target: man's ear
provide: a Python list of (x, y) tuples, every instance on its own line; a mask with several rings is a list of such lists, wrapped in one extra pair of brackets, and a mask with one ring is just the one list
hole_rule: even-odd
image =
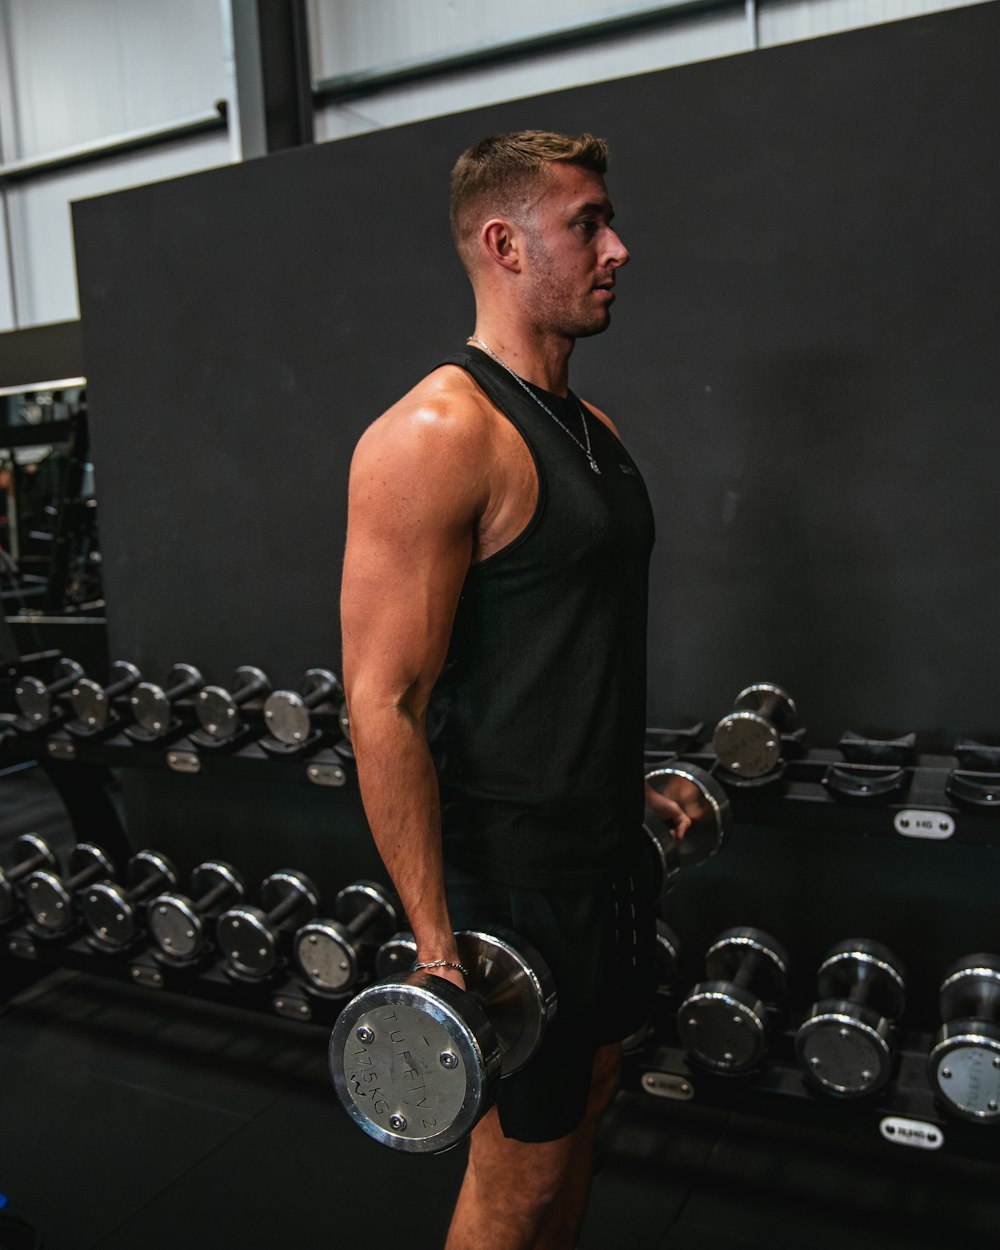
[(490, 259), (504, 268), (515, 272), (520, 270), (522, 245), (520, 232), (507, 219), (490, 219), (481, 229), (481, 240), (486, 253)]

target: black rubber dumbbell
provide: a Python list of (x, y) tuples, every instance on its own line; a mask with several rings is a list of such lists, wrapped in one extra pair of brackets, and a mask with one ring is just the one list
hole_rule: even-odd
[(719, 721), (713, 735), (713, 746), (720, 764), (729, 772), (742, 779), (752, 779), (764, 776), (776, 768), (781, 758), (782, 735), (792, 732), (796, 728), (797, 712), (794, 701), (781, 687), (770, 683), (757, 683), (742, 690), (734, 702), (733, 711)]
[(25, 834), (18, 837), (13, 844), (14, 862), (7, 868), (0, 867), (0, 923), (11, 919), (20, 911), (21, 903), (17, 887), (29, 874), (44, 867), (55, 868), (56, 858), (45, 841), (35, 834)]
[(91, 843), (80, 843), (71, 850), (68, 859), (68, 876), (63, 877), (53, 872), (42, 870), (33, 872), (26, 878), (23, 890), (26, 905), (31, 915), (34, 929), (44, 936), (56, 936), (64, 933), (72, 927), (76, 917), (75, 894), (85, 886), (113, 876), (114, 869), (104, 850)]
[(179, 700), (200, 689), (204, 683), (200, 672), (193, 666), (184, 663), (174, 665), (169, 674), (165, 688), (151, 682), (141, 682), (135, 688), (130, 698), (131, 709), (136, 723), (126, 728), (126, 733), (140, 741), (155, 739), (165, 735), (176, 725), (174, 706)]
[(330, 1067), (333, 1084), (345, 1108), (358, 1125), (375, 1140), (399, 1151), (436, 1154), (461, 1142), (494, 1102), (500, 1079), (521, 1069), (534, 1053), (557, 1006), (550, 973), (539, 955), (514, 934), (464, 931), (456, 934), (459, 959), (468, 970), (466, 991), (427, 971), (414, 971), (396, 979), (383, 980), (361, 991), (339, 1014), (330, 1042)]
[(50, 683), (29, 675), (22, 677), (15, 688), (15, 700), (25, 722), (33, 728), (42, 728), (52, 719), (56, 710), (55, 701), (60, 695), (70, 690), (83, 676), (83, 670), (77, 662), (68, 658), (61, 658), (56, 665), (56, 675)]
[(706, 981), (696, 984), (682, 1003), (677, 1014), (677, 1026), (682, 1044), (688, 1056), (705, 1067), (720, 1073), (737, 1074), (751, 1071), (760, 1066), (767, 1054), (768, 1034), (767, 1006), (776, 1003), (784, 994), (787, 982), (788, 956), (783, 946), (769, 934), (757, 928), (742, 927), (727, 930), (716, 939), (706, 954)]
[(325, 668), (311, 668), (303, 675), (301, 692), (281, 689), (270, 694), (264, 704), (264, 719), (270, 736), (284, 748), (299, 748), (315, 737), (311, 713), (330, 704), (340, 705), (343, 698), (342, 686), (335, 674)]
[(177, 883), (175, 868), (166, 857), (154, 850), (143, 850), (129, 860), (126, 870), (127, 887), (114, 882), (99, 882), (82, 891), (80, 897), (80, 910), (97, 944), (113, 950), (127, 947), (136, 939), (143, 927), (139, 904), (153, 895)]
[(262, 884), (260, 894), (261, 908), (240, 904), (222, 914), (216, 924), (216, 941), (231, 971), (237, 975), (251, 979), (265, 979), (279, 964), (279, 943), (282, 930), (290, 930), (314, 915), (318, 906), (318, 891), (309, 878), (300, 872), (284, 870), (270, 875)]
[(646, 773), (645, 780), (650, 787), (684, 807), (692, 822), (681, 840), (674, 839), (668, 824), (662, 821), (648, 808), (645, 813), (644, 830), (651, 855), (651, 869), (659, 883), (658, 892), (660, 896), (675, 883), (679, 873), (696, 866), (717, 853), (724, 844), (732, 825), (731, 804), (722, 785), (697, 765), (678, 762), (656, 768)]
[(946, 974), (940, 989), (940, 1007), (944, 1024), (933, 1040), (928, 1060), (928, 1072), (931, 1085), (949, 1112), (965, 1120), (986, 1124), (1000, 1123), (1000, 954), (979, 953), (966, 956), (954, 963)]
[(890, 1078), (895, 1052), (891, 1026), (905, 1011), (905, 979), (899, 960), (885, 945), (868, 939), (849, 939), (835, 945), (823, 959), (817, 974), (819, 1000), (798, 1030), (795, 1043), (799, 1061), (810, 1084), (824, 1093), (846, 1099), (867, 1096), (883, 1088)]
[(98, 682), (83, 677), (73, 685), (70, 696), (76, 720), (67, 726), (78, 733), (95, 734), (106, 728), (113, 720), (112, 700), (129, 692), (141, 682), (141, 674), (135, 666), (125, 661), (116, 661), (112, 667), (112, 679), (108, 687), (102, 687)]
[(214, 685), (207, 685), (199, 691), (194, 700), (195, 709), (201, 728), (191, 739), (204, 746), (226, 745), (243, 733), (246, 727), (240, 717), (240, 709), (257, 698), (266, 696), (270, 689), (269, 680), (261, 669), (246, 664), (235, 670), (228, 689)]
[(377, 882), (360, 880), (339, 891), (333, 905), (334, 919), (321, 918), (304, 925), (295, 935), (293, 945), (295, 962), (311, 987), (320, 993), (336, 995), (350, 992), (357, 984), (364, 968), (364, 955), (366, 950), (394, 933), (399, 923), (399, 905), (393, 894)]
[(169, 892), (157, 896), (149, 903), (148, 918), (150, 935), (161, 956), (182, 963), (194, 962), (208, 949), (210, 942), (208, 922), (232, 902), (244, 898), (244, 885), (239, 875), (230, 864), (219, 861), (207, 861), (192, 871), (190, 896)]

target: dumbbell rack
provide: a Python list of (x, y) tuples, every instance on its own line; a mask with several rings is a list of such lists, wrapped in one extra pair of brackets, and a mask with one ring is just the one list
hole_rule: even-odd
[[(1000, 1162), (1000, 1136), (993, 1126), (971, 1124), (948, 1116), (937, 1104), (926, 1073), (931, 1034), (899, 1030), (894, 1075), (885, 1089), (870, 1098), (844, 1101), (810, 1092), (795, 1058), (794, 1037), (804, 1015), (769, 1011), (771, 1037), (769, 1057), (758, 1072), (738, 1077), (709, 1073), (686, 1061), (676, 1030), (676, 998), (659, 994), (652, 1040), (624, 1057), (623, 1087), (661, 1101), (666, 1115), (674, 1102), (686, 1102), (732, 1113), (810, 1125), (899, 1145), (918, 1146), (948, 1154)], [(897, 1121), (910, 1121), (921, 1128), (908, 1128)]]
[(41, 939), (16, 918), (0, 930), (0, 941), (5, 955), (41, 970), (67, 969), (135, 984), (149, 990), (175, 993), (306, 1023), (331, 1026), (351, 994), (331, 999), (309, 993), (301, 979), (283, 970), (265, 981), (244, 980), (227, 973), (220, 958), (213, 953), (191, 965), (175, 964), (156, 958), (145, 939), (122, 951), (98, 950), (79, 925), (66, 938)]
[[(666, 1111), (674, 1101), (687, 1101), (724, 1111), (819, 1126), (893, 1143), (965, 1156), (1000, 1160), (1000, 1135), (993, 1125), (977, 1125), (955, 1118), (940, 1107), (926, 1073), (932, 1033), (897, 1027), (893, 1076), (886, 1088), (869, 1098), (842, 1100), (811, 1091), (796, 1060), (794, 1038), (804, 1012), (767, 1010), (772, 1027), (768, 1058), (758, 1072), (741, 1077), (712, 1074), (687, 1061), (677, 1032), (676, 1013), (680, 999), (660, 991), (649, 1041), (625, 1057), (624, 1086), (662, 1100)], [(949, 793), (949, 782), (963, 766), (957, 755), (917, 754), (897, 768), (856, 763), (836, 748), (809, 748), (792, 741), (781, 769), (754, 782), (744, 782), (725, 771), (698, 725), (688, 732), (658, 731), (647, 739), (647, 769), (671, 763), (695, 764), (724, 784), (737, 825), (793, 831), (806, 837), (810, 832), (840, 834), (854, 838), (890, 838), (1000, 846), (1000, 775), (993, 802), (970, 803)], [(839, 795), (828, 785), (832, 770), (847, 770), (860, 786), (853, 796)], [(876, 782), (892, 770), (899, 774), (897, 791), (889, 795), (861, 790), (868, 775)], [(979, 782), (979, 799), (993, 796), (989, 772), (971, 773)]]

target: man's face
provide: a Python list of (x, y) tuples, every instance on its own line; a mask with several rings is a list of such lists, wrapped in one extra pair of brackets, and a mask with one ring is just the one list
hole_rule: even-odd
[(576, 165), (554, 163), (549, 166), (546, 187), (534, 205), (526, 227), (526, 313), (540, 331), (554, 331), (575, 338), (601, 333), (609, 324), (616, 270), (629, 261), (629, 253), (610, 224), (614, 212), (602, 177), (594, 171)]

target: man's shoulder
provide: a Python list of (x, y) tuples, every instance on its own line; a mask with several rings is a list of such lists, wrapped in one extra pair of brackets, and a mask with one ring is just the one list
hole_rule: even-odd
[(494, 435), (497, 412), (467, 372), (455, 365), (443, 365), (432, 371), (373, 422), (362, 435), (356, 456), (375, 453), (381, 461), (385, 455), (405, 460), (415, 457), (431, 460), (444, 455), (450, 460), (486, 455)]

